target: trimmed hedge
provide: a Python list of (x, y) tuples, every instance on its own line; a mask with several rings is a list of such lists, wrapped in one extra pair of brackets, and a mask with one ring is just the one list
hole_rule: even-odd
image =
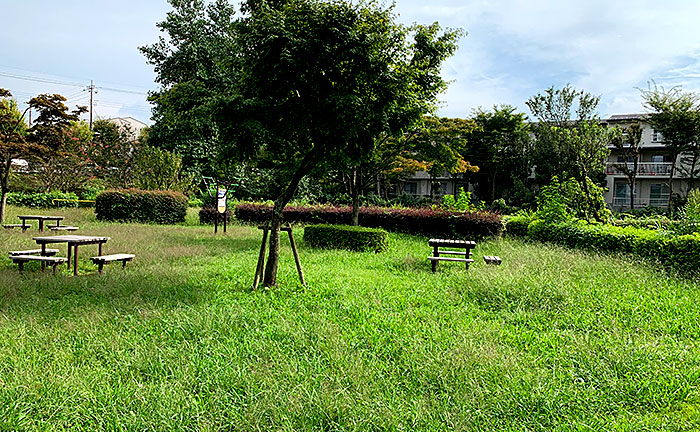
[[(7, 203), (11, 205), (23, 206), (35, 208), (57, 208), (78, 207), (78, 196), (72, 192), (67, 193), (58, 191), (50, 191), (52, 192), (40, 193), (12, 192), (8, 193)], [(52, 200), (60, 200), (75, 200), (73, 201), (59, 201), (55, 202)]]
[(536, 240), (561, 244), (574, 248), (580, 248), (611, 252), (621, 252), (654, 259), (666, 266), (673, 267), (685, 273), (698, 273), (698, 264), (700, 260), (700, 234), (674, 236), (662, 231), (628, 227), (618, 227), (610, 225), (590, 224), (580, 221), (549, 224), (541, 220), (535, 220), (528, 225), (527, 236)]
[(310, 245), (314, 247), (344, 249), (355, 251), (369, 251), (380, 252), (388, 250), (388, 234), (385, 230), (354, 226), (321, 224), (322, 225), (309, 225), (304, 228), (304, 232), (303, 239)]
[[(500, 235), (503, 230), (503, 224), (501, 216), (495, 213), (485, 212), (458, 212), (426, 208), (413, 209), (409, 208), (402, 209), (375, 207), (361, 207), (360, 212), (360, 222), (363, 227), (382, 228), (392, 231), (444, 238), (471, 239)], [(351, 217), (351, 208), (346, 206), (339, 207), (325, 206), (287, 206), (283, 212), (283, 220), (288, 223), (321, 223), (346, 225), (350, 223)], [(271, 220), (272, 206), (256, 204), (240, 204), (235, 207), (235, 215), (238, 220), (254, 223), (263, 223)]]
[(125, 221), (148, 222), (163, 224), (173, 224), (185, 221), (188, 198), (180, 192), (170, 191), (147, 191), (136, 189), (127, 189), (125, 190), (111, 190), (100, 193), (96, 198), (95, 211), (98, 220), (107, 221)]
[[(214, 224), (214, 220), (219, 210), (215, 207), (203, 207), (199, 212), (199, 218), (200, 224)], [(230, 222), (233, 214), (228, 208), (225, 213), (227, 222)], [(223, 223), (223, 218), (219, 217), (219, 223)]]

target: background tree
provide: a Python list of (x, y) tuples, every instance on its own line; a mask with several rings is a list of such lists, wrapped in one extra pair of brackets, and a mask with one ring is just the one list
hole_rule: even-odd
[(492, 111), (476, 110), (472, 118), (476, 126), (468, 136), (466, 146), (463, 152), (464, 157), (479, 167), (479, 172), (469, 176), (475, 185), (475, 192), (479, 198), (492, 201), (498, 198), (511, 197), (516, 180), (525, 183), (530, 173), (529, 156), (531, 152), (532, 141), (529, 135), (529, 128), (526, 115), (522, 113), (516, 113), (516, 108), (508, 105), (493, 106)]
[(27, 131), (27, 126), (24, 120), (24, 113), (19, 111), (16, 101), (12, 98), (12, 94), (8, 90), (0, 88), (0, 223), (4, 222), (7, 199), (7, 195), (9, 192), (9, 180), (12, 167), (12, 160), (17, 158), (27, 153), (30, 149), (31, 145), (26, 141)]
[(92, 139), (92, 133), (87, 122), (73, 120), (68, 123), (63, 132), (62, 143), (51, 150), (36, 154), (28, 157), (29, 167), (35, 182), (35, 189), (40, 189), (47, 192), (56, 190), (65, 191), (76, 191), (82, 189), (92, 175), (92, 169), (87, 158), (85, 149), (89, 147)]
[(617, 151), (618, 155), (622, 157), (623, 162), (614, 164), (614, 167), (624, 174), (627, 180), (629, 187), (631, 200), (629, 209), (634, 210), (634, 204), (636, 193), (635, 187), (641, 151), (640, 147), (642, 138), (643, 127), (637, 121), (616, 134), (616, 138), (612, 141)]
[(596, 120), (596, 110), (600, 99), (584, 91), (580, 91), (568, 85), (560, 89), (550, 88), (530, 98), (526, 104), (538, 122), (531, 127), (535, 138), (533, 150), (533, 163), (536, 167), (536, 176), (539, 183), (547, 183), (556, 175), (565, 178), (573, 177), (582, 182), (576, 159), (576, 153), (577, 149), (571, 146), (572, 142), (566, 139), (571, 135), (561, 132), (565, 130), (576, 129), (580, 128), (583, 122)]
[(144, 129), (137, 141), (133, 141), (129, 130), (109, 120), (98, 120), (93, 123), (93, 137), (91, 142), (86, 148), (86, 156), (94, 171), (95, 176), (103, 180), (110, 187), (126, 188), (132, 185), (134, 180), (134, 157), (139, 147), (139, 142), (144, 140), (148, 133), (148, 128)]
[(700, 94), (682, 91), (680, 87), (674, 87), (668, 90), (655, 85), (647, 90), (640, 90), (642, 95), (644, 107), (649, 110), (648, 121), (651, 126), (663, 135), (663, 144), (668, 151), (671, 163), (668, 184), (670, 196), (669, 205), (671, 211), (674, 199), (674, 189), (673, 184), (679, 156), (682, 152), (689, 150), (700, 138)]

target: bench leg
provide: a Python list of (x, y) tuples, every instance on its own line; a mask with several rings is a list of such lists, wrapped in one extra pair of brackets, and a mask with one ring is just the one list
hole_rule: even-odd
[(126, 265), (127, 261), (128, 260), (123, 260), (122, 263), (122, 268), (124, 269)]
[(22, 274), (23, 274), (24, 264), (25, 263), (21, 261), (19, 262), (18, 263), (19, 273)]
[[(432, 272), (436, 272), (438, 264), (438, 261), (436, 260), (432, 260), (431, 264), (432, 266)], [(438, 246), (434, 246), (433, 256), (435, 257), (439, 257), (439, 248)]]
[(73, 263), (74, 276), (77, 276), (78, 274), (78, 244), (76, 244), (75, 247), (73, 255), (74, 265)]
[(104, 264), (105, 263), (101, 262), (99, 263), (98, 264), (98, 272), (100, 275), (104, 274), (104, 268), (103, 270)]

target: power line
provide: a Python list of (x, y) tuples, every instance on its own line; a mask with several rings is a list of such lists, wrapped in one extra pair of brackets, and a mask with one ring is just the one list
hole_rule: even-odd
[(21, 75), (4, 72), (0, 72), (0, 76), (14, 79), (46, 83), (60, 85), (79, 87), (83, 87), (83, 84), (64, 81), (61, 81), (49, 79)]

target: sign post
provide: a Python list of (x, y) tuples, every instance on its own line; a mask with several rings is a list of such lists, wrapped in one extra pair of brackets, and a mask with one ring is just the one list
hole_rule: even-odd
[(226, 213), (227, 209), (227, 194), (228, 190), (220, 187), (217, 190), (217, 211), (216, 218), (218, 221), (219, 214), (223, 214), (223, 230), (225, 234), (226, 228), (227, 224), (226, 221), (227, 217)]

